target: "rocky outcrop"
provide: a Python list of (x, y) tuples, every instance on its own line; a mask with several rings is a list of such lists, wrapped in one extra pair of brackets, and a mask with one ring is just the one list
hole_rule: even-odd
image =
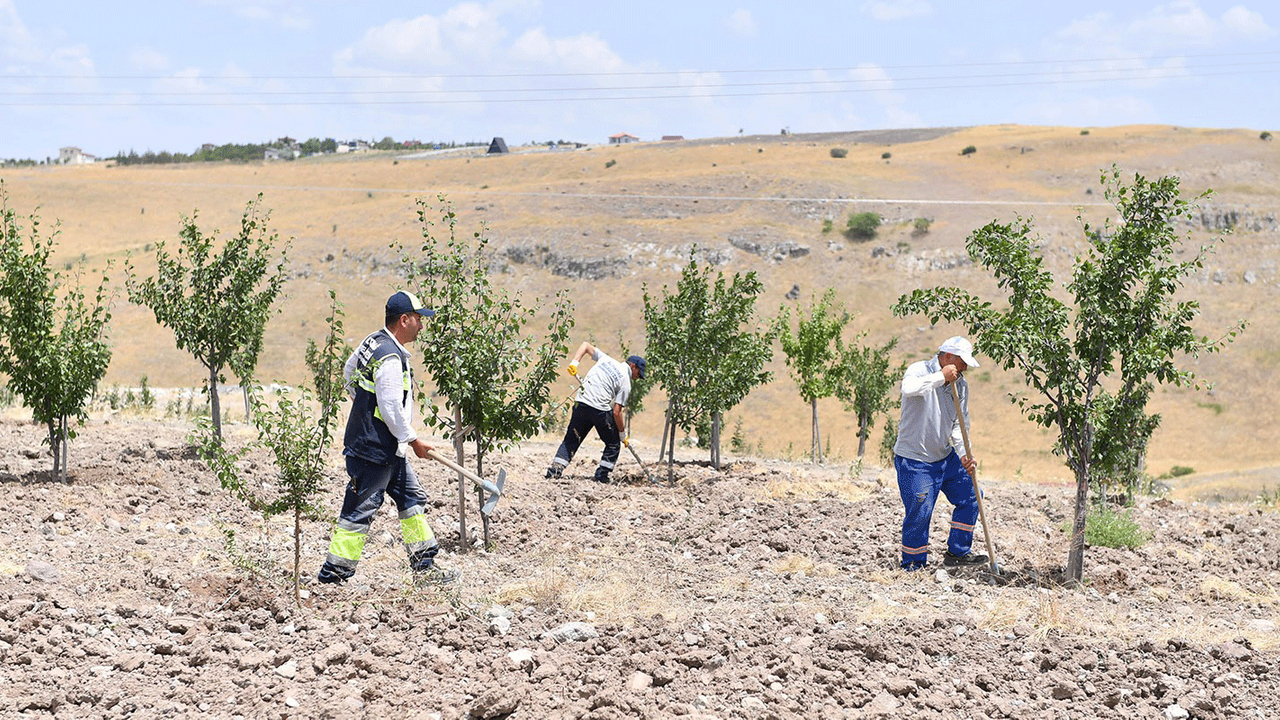
[(760, 233), (756, 233), (753, 237), (741, 234), (732, 234), (727, 238), (730, 245), (736, 248), (776, 262), (807, 256), (811, 250), (809, 246), (791, 241), (771, 242)]
[(556, 251), (545, 245), (532, 245), (521, 244), (508, 246), (503, 253), (504, 257), (513, 264), (528, 265), (544, 269), (557, 276), (588, 280), (596, 280), (620, 277), (630, 274), (629, 261), (622, 258), (570, 256)]
[(1199, 214), (1188, 217), (1188, 222), (1193, 228), (1214, 232), (1276, 232), (1280, 227), (1276, 215), (1272, 213), (1259, 213), (1244, 209), (1225, 208), (1213, 206), (1201, 207)]

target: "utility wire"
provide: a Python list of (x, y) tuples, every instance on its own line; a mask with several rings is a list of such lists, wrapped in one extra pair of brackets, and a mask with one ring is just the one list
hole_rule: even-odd
[[(219, 76), (227, 80), (320, 80), (363, 79), (453, 79), (546, 77), (606, 77), (702, 74), (750, 74), (839, 72), (865, 70), (868, 66), (846, 66), (829, 68), (785, 68), (637, 71), (554, 73), (541, 72), (533, 73), (445, 74), (408, 75), (387, 73), (363, 75), (249, 75)], [(1261, 51), (1257, 52), (1160, 55), (1150, 56), (1119, 56), (1092, 58), (1072, 58), (1057, 60), (1034, 60), (931, 64), (877, 65), (871, 66), (882, 70), (1026, 66), (1032, 65), (1119, 62), (1145, 62), (1178, 59), (1273, 56), (1280, 55), (1280, 51)], [(171, 75), (4, 74), (0, 74), (0, 79), (39, 79), (154, 80), (182, 79)]]
[[(921, 85), (857, 88), (783, 90), (751, 92), (716, 92), (712, 86), (685, 86), (681, 88), (696, 92), (677, 94), (643, 94), (603, 96), (512, 98), (503, 97), (477, 98), (421, 99), (417, 100), (401, 99), (384, 100), (364, 99), (359, 96), (378, 95), (380, 91), (353, 91), (345, 94), (344, 99), (327, 101), (265, 101), (230, 102), (226, 101), (190, 102), (0, 102), (0, 107), (254, 107), (325, 106), (447, 105), (454, 104), (582, 102), (720, 98), (897, 92), (929, 90), (980, 89), (1117, 82), (1136, 80), (1169, 79), (1194, 79), (1275, 73), (1278, 69), (1230, 71), (1196, 74), (1180, 72), (1157, 77), (1152, 70), (1125, 77), (1029, 80), (1012, 82)], [(864, 81), (882, 84), (893, 82), (887, 79)], [(211, 92), (198, 94), (205, 97), (228, 94)], [(273, 95), (279, 97), (295, 94), (284, 91)], [(428, 95), (434, 91), (419, 91)]]
[[(377, 96), (430, 94), (435, 95), (491, 93), (534, 93), (644, 91), (683, 89), (691, 90), (783, 86), (800, 88), (930, 81), (1014, 78), (1043, 78), (1042, 82), (1059, 82), (1056, 77), (1088, 75), (1082, 80), (1111, 81), (1133, 79), (1166, 79), (1170, 77), (1200, 77), (1204, 74), (1193, 75), (1188, 71), (1220, 68), (1263, 67), (1280, 70), (1280, 60), (1246, 63), (1227, 63), (1186, 67), (1080, 69), (1042, 72), (922, 76), (891, 78), (863, 78), (727, 83), (713, 85), (683, 84), (620, 86), (532, 87), (384, 90), (335, 90), (313, 91), (290, 90), (252, 91), (142, 91), (128, 93), (136, 97), (230, 96), (234, 97), (283, 96), (309, 97), (359, 94)], [(122, 91), (31, 91), (19, 90), (12, 93), (20, 97), (53, 96), (95, 97), (120, 95)]]

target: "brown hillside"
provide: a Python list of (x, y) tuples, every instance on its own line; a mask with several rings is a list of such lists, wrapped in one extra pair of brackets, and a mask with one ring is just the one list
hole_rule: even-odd
[[(978, 128), (754, 137), (551, 151), (524, 148), (500, 157), (469, 151), (414, 157), (380, 154), (306, 159), (288, 163), (125, 168), (100, 166), (0, 170), (13, 208), (61, 223), (61, 261), (84, 255), (94, 267), (132, 254), (149, 273), (147, 244), (176, 240), (180, 215), (198, 210), (202, 228), (234, 233), (243, 205), (261, 192), (280, 238), (292, 238), (293, 280), (268, 337), (260, 372), (263, 379), (297, 380), (306, 338), (317, 334), (326, 290), (333, 287), (348, 309), (348, 330), (358, 336), (380, 323), (381, 303), (398, 282), (389, 242), (420, 242), (415, 200), (443, 193), (457, 205), (464, 231), (486, 224), (509, 286), (534, 297), (569, 288), (577, 307), (574, 340), (592, 338), (611, 349), (620, 333), (634, 346), (642, 345), (641, 293), (675, 279), (693, 244), (728, 272), (756, 270), (768, 288), (760, 310), (770, 317), (786, 302), (805, 306), (831, 286), (858, 316), (853, 325), (876, 341), (901, 336), (901, 361), (922, 358), (956, 328), (928, 328), (925, 318), (893, 319), (888, 308), (900, 294), (920, 286), (955, 285), (995, 298), (993, 282), (969, 265), (962, 243), (971, 230), (992, 219), (1032, 216), (1059, 279), (1083, 244), (1076, 215), (1098, 224), (1111, 209), (1100, 197), (1099, 170), (1115, 162), (1126, 174), (1178, 174), (1187, 197), (1212, 188), (1204, 223), (1193, 228), (1195, 243), (1211, 240), (1214, 221), (1235, 212), (1235, 228), (1185, 293), (1203, 303), (1202, 331), (1213, 335), (1243, 317), (1252, 323), (1242, 338), (1221, 355), (1189, 360), (1214, 390), (1160, 389), (1154, 407), (1165, 416), (1147, 461), (1153, 475), (1180, 464), (1214, 476), (1213, 493), (1234, 492), (1233, 477), (1275, 488), (1280, 424), (1258, 420), (1258, 410), (1280, 403), (1280, 352), (1273, 347), (1280, 235), (1280, 147), (1250, 130), (1210, 130), (1155, 126), (1092, 129), (997, 126)], [(972, 374), (975, 451), (989, 474), (1046, 481), (1068, 476), (1047, 435), (1021, 418), (1004, 396), (1022, 385), (1017, 377), (986, 366)], [(144, 312), (121, 299), (112, 323), (115, 356), (106, 382), (134, 386), (145, 373), (153, 386), (196, 386), (202, 372)], [(772, 455), (802, 457), (809, 443), (808, 413), (779, 359), (775, 379), (728, 416), (752, 446)], [(860, 245), (821, 229), (827, 217), (840, 229), (849, 211), (876, 210), (886, 218), (878, 238)], [(852, 419), (834, 401), (819, 408), (832, 455), (848, 459), (856, 450)], [(660, 424), (656, 401), (637, 420), (637, 437), (646, 448), (656, 447)], [(928, 234), (913, 235), (912, 220), (932, 218)], [(836, 146), (849, 150), (842, 160), (830, 156)], [(784, 299), (797, 285), (799, 300)]]

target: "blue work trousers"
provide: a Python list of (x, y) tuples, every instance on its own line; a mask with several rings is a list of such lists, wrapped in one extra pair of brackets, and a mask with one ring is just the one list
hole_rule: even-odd
[(940, 491), (955, 506), (951, 518), (948, 549), (954, 555), (963, 556), (970, 552), (972, 544), (974, 526), (979, 514), (978, 502), (971, 477), (961, 463), (954, 449), (947, 458), (937, 462), (927, 462), (896, 456), (894, 461), (901, 497), (905, 510), (902, 528), (902, 568), (919, 568), (927, 564), (929, 527), (936, 500)]

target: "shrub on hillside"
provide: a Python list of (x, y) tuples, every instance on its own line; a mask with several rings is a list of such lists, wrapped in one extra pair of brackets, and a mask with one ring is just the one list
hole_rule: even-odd
[(1260, 139), (1266, 141), (1270, 141), (1272, 138), (1272, 134), (1268, 131), (1262, 131), (1260, 135)]
[(969, 155), (976, 153), (977, 149), (975, 145), (969, 145), (962, 149), (960, 155), (964, 156)]
[(923, 235), (928, 233), (933, 222), (931, 218), (916, 218), (913, 222), (913, 235)]
[(830, 157), (840, 159), (847, 157), (848, 150), (843, 148), (831, 148), (830, 153)]
[(882, 222), (881, 216), (877, 213), (868, 211), (868, 212), (853, 213), (848, 217), (846, 235), (852, 239), (865, 240), (873, 238)]
[(881, 158), (887, 160), (891, 158), (891, 152), (886, 152), (882, 153)]

